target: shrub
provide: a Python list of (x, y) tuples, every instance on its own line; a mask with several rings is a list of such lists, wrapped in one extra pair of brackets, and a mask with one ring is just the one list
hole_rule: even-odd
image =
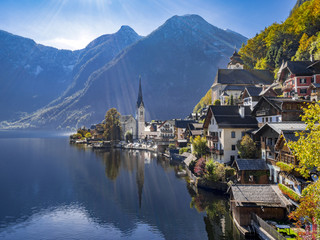
[(194, 168), (194, 172), (197, 176), (201, 177), (205, 174), (206, 170), (206, 160), (203, 158), (201, 158), (197, 160)]
[(172, 143), (171, 144), (170, 143), (168, 147), (170, 148), (168, 149), (176, 149), (176, 145)]
[(282, 193), (289, 197), (291, 199), (295, 201), (295, 202), (299, 202), (300, 200), (300, 196), (293, 190), (284, 185), (279, 183), (278, 185), (280, 190), (282, 191)]
[(289, 173), (294, 169), (294, 166), (292, 164), (288, 164), (283, 162), (277, 162), (276, 165), (277, 166), (283, 171), (285, 171)]
[(182, 147), (184, 148), (180, 148), (179, 153), (179, 154), (183, 154), (185, 152), (190, 152), (191, 148), (190, 150), (190, 147)]

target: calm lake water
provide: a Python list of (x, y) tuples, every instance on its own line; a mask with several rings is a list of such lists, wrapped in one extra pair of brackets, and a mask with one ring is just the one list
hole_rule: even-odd
[(48, 135), (40, 138), (35, 134), (14, 134), (10, 132), (0, 132), (0, 239), (180, 239), (239, 239), (238, 234), (233, 225), (229, 215), (226, 196), (215, 193), (209, 193), (204, 191), (197, 193), (190, 189), (185, 179), (176, 176), (177, 166), (171, 166), (167, 160), (149, 152), (143, 152), (122, 150), (104, 151), (94, 151), (81, 146), (69, 145), (67, 137)]

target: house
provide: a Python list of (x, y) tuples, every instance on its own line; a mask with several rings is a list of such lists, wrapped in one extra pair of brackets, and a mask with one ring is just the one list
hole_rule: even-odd
[(287, 216), (287, 207), (292, 205), (282, 194), (279, 189), (277, 185), (264, 184), (246, 185), (237, 184), (231, 186), (230, 201), (230, 206), (232, 213), (233, 218), (237, 226), (249, 226), (251, 223), (251, 213), (254, 213), (263, 219), (281, 220), (285, 220)]
[(310, 91), (310, 101), (319, 101), (320, 99), (320, 84), (318, 83), (312, 83), (312, 85), (311, 83), (309, 87)]
[(155, 139), (159, 137), (160, 135), (160, 130), (158, 128), (158, 123), (156, 122), (152, 122), (150, 123), (146, 123), (144, 133), (147, 139)]
[(175, 120), (175, 137), (176, 143), (179, 147), (183, 147), (187, 146), (188, 139), (187, 138), (185, 132), (186, 134), (186, 130), (189, 123), (194, 123), (194, 121), (192, 120), (183, 120), (177, 119), (179, 120)]
[(309, 86), (313, 83), (320, 84), (320, 61), (311, 61), (291, 61), (283, 62), (280, 68), (278, 73), (278, 77), (277, 81), (283, 85), (282, 89), (285, 97), (291, 97), (296, 96), (303, 97), (307, 98), (311, 93)]
[[(254, 133), (255, 138), (257, 139), (259, 138), (261, 153), (261, 158), (265, 160), (270, 170), (270, 181), (276, 183), (281, 183), (284, 181), (282, 176), (280, 174), (281, 170), (276, 164), (279, 160), (279, 150), (276, 149), (276, 144), (280, 144), (278, 142), (280, 138), (283, 133), (288, 133), (286, 134), (302, 131), (306, 128), (306, 124), (302, 122), (284, 122), (272, 123), (268, 122), (256, 131)], [(288, 155), (282, 155), (283, 157)]]
[(280, 97), (268, 97), (262, 96), (259, 101), (255, 106), (252, 111), (252, 115), (255, 116), (259, 124), (259, 127), (263, 125), (264, 123), (269, 122), (277, 122), (296, 121), (300, 121), (301, 117), (300, 116), (303, 112), (302, 108), (307, 106), (308, 103), (311, 103), (311, 101), (299, 99), (286, 98)]
[(104, 126), (104, 125), (105, 124), (102, 123), (98, 124), (91, 126), (92, 132), (91, 130), (92, 134), (92, 138), (95, 139), (103, 139), (104, 129), (105, 131)]
[(120, 120), (122, 135), (122, 139), (126, 139), (126, 135), (129, 133), (132, 134), (134, 140), (136, 138), (137, 134), (136, 129), (137, 131), (137, 123), (135, 118), (131, 115), (122, 115), (120, 116)]
[[(291, 150), (287, 144), (290, 141), (294, 142), (298, 140), (300, 138), (296, 134), (297, 131), (287, 130), (283, 130), (281, 133), (279, 138), (275, 145), (276, 157), (275, 161), (278, 162), (282, 162), (287, 164), (291, 164), (296, 167), (298, 167), (299, 162), (298, 160), (293, 154)], [(301, 194), (303, 189), (309, 184), (307, 180), (310, 180), (304, 178), (297, 172), (293, 170), (292, 172), (281, 171), (281, 168), (278, 174), (280, 176), (278, 182), (283, 184), (289, 187), (299, 194)]]
[(211, 105), (208, 110), (203, 126), (204, 130), (204, 136), (206, 136), (208, 146), (212, 155), (214, 155), (215, 159), (221, 163), (231, 163), (238, 157), (238, 152), (236, 146), (237, 142), (244, 136), (246, 132), (254, 130), (258, 128), (257, 122), (255, 118), (251, 116), (250, 107), (240, 106), (217, 106)]
[(193, 137), (199, 136), (203, 136), (203, 124), (201, 123), (189, 123), (187, 126), (185, 134), (187, 139), (190, 139), (191, 137), (195, 138)]
[(268, 184), (269, 182), (268, 176), (269, 170), (265, 160), (261, 159), (236, 159), (232, 165), (232, 166), (236, 168), (237, 174), (237, 182), (241, 184)]
[(250, 109), (253, 110), (253, 107), (258, 103), (259, 99), (263, 96), (272, 97), (276, 97), (277, 95), (277, 94), (270, 85), (270, 87), (257, 87), (253, 86), (251, 87), (246, 87), (242, 93), (241, 96), (242, 104), (245, 106), (250, 106)]
[(175, 136), (174, 131), (175, 133), (175, 121), (173, 120), (165, 120), (159, 127), (159, 138), (162, 139), (173, 139)]
[(233, 96), (234, 102), (237, 103), (242, 92), (246, 87), (261, 86), (268, 86), (272, 84), (274, 79), (272, 75), (269, 71), (265, 70), (248, 70), (234, 67), (232, 67), (229, 62), (228, 69), (218, 69), (214, 82), (211, 88), (212, 90), (212, 104), (216, 100), (222, 98), (222, 103), (224, 103), (227, 97)]

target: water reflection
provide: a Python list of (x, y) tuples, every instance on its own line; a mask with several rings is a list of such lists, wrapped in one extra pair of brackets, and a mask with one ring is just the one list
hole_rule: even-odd
[(167, 161), (160, 157), (148, 152), (124, 151), (119, 150), (111, 151), (94, 151), (83, 146), (70, 146), (67, 139), (0, 139), (0, 150), (2, 154), (0, 162), (0, 239), (7, 239), (206, 239), (211, 236), (221, 236), (220, 232), (225, 233), (229, 232), (227, 224), (225, 230), (215, 230), (213, 235), (209, 233), (218, 220), (210, 220), (205, 210), (209, 209), (205, 205), (199, 204), (204, 210), (194, 208), (190, 208), (191, 197), (197, 197), (193, 191), (188, 192), (186, 181), (176, 177), (175, 168)]

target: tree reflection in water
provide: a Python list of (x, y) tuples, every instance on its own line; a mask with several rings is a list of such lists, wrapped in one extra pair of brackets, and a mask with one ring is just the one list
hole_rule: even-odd
[(206, 230), (208, 235), (208, 239), (233, 239), (238, 240), (243, 239), (236, 227), (234, 225), (229, 210), (228, 198), (222, 193), (218, 192), (207, 191), (199, 189), (194, 190), (188, 186), (189, 193), (192, 197), (190, 204), (190, 208), (195, 208), (199, 212), (205, 212), (206, 216), (204, 217), (204, 221), (206, 226)]

